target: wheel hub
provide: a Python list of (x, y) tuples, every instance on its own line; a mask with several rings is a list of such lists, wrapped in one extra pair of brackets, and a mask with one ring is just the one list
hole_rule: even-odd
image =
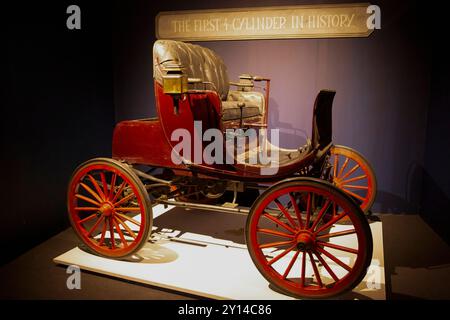
[(335, 177), (333, 179), (334, 186), (335, 184), (337, 187), (341, 187), (341, 180), (339, 178)]
[(111, 203), (107, 202), (105, 204), (104, 202), (100, 208), (100, 212), (105, 216), (110, 216), (112, 214), (114, 207)]
[(301, 251), (308, 251), (312, 249), (314, 245), (315, 242), (314, 235), (306, 231), (302, 231), (297, 235), (296, 239), (297, 245), (297, 249)]

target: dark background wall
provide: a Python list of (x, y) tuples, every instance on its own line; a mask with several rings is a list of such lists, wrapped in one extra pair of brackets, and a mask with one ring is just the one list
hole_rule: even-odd
[(2, 86), (1, 112), (2, 149), (1, 199), (0, 222), (1, 262), (5, 261), (55, 234), (68, 226), (65, 204), (66, 198), (66, 187), (72, 171), (83, 161), (99, 155), (107, 156), (111, 154), (111, 137), (114, 124), (114, 109), (112, 89), (111, 26), (111, 7), (86, 1), (77, 1), (82, 9), (82, 30), (76, 31), (66, 29), (66, 9), (73, 1), (46, 2), (45, 1), (2, 4), (2, 19), (6, 26), (2, 33), (2, 77), (6, 78), (6, 84)]
[[(65, 200), (66, 185), (73, 169), (84, 160), (100, 155), (109, 157), (111, 150), (111, 136), (114, 123), (124, 119), (140, 118), (155, 115), (152, 72), (152, 46), (155, 39), (154, 18), (159, 11), (256, 6), (270, 6), (309, 3), (336, 3), (353, 1), (235, 1), (173, 1), (162, 3), (151, 1), (80, 1), (50, 3), (21, 3), (4, 7), (6, 26), (4, 70), (6, 85), (2, 86), (2, 181), (1, 240), (5, 261), (67, 227)], [(450, 208), (449, 166), (445, 163), (450, 145), (449, 140), (448, 61), (441, 47), (439, 17), (424, 2), (406, 1), (371, 1), (380, 5), (382, 12), (382, 29), (374, 32), (369, 38), (347, 39), (306, 39), (206, 42), (199, 43), (211, 48), (224, 58), (232, 79), (245, 72), (272, 77), (270, 126), (280, 128), (282, 145), (295, 148), (311, 130), (312, 103), (318, 91), (323, 88), (337, 89), (333, 116), (335, 142), (353, 147), (365, 154), (374, 166), (379, 186), (375, 212), (420, 213), (445, 234)], [(75, 31), (66, 29), (66, 7), (77, 3), (82, 9), (82, 30)]]
[[(422, 193), (422, 201), (421, 216), (450, 244), (450, 167), (445, 160), (450, 158), (450, 84), (449, 78), (450, 74), (450, 63), (448, 56), (447, 50), (443, 50), (441, 44), (442, 38), (437, 37), (433, 38), (431, 95), (427, 119), (427, 141), (425, 149), (425, 164)], [(433, 26), (441, 30), (445, 30), (444, 20), (440, 20)]]

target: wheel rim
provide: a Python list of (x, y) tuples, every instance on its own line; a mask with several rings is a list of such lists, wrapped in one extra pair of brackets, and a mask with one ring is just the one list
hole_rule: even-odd
[(148, 225), (145, 202), (142, 195), (129, 175), (113, 166), (106, 164), (96, 164), (87, 166), (76, 172), (70, 184), (68, 197), (69, 205), (69, 214), (73, 228), (86, 245), (98, 253), (111, 257), (124, 257), (139, 249), (147, 232), (146, 227)]
[[(335, 194), (328, 193), (321, 188), (310, 186), (292, 186), (273, 191), (259, 202), (250, 217), (248, 239), (250, 253), (258, 269), (268, 281), (284, 291), (299, 297), (329, 297), (350, 289), (362, 280), (367, 266), (368, 240), (361, 218), (356, 216), (349, 201)], [(348, 217), (352, 224), (336, 226), (344, 217)]]
[(370, 209), (375, 199), (376, 187), (376, 181), (375, 176), (368, 162), (360, 155), (355, 151), (349, 148), (334, 146), (331, 151), (331, 157), (330, 162), (333, 167), (331, 174), (333, 184), (345, 192), (351, 197), (352, 197), (365, 213)]

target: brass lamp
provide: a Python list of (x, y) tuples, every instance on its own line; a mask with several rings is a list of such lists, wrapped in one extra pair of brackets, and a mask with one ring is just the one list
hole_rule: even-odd
[(178, 64), (174, 64), (168, 65), (163, 70), (167, 73), (163, 77), (163, 90), (165, 94), (180, 95), (188, 91), (188, 80), (187, 76), (183, 72), (183, 67)]
[(186, 75), (183, 71), (183, 67), (179, 64), (170, 64), (165, 66), (164, 70), (166, 75), (163, 75), (163, 92), (172, 96), (173, 98), (174, 110), (174, 114), (178, 114), (179, 105), (179, 101), (182, 95), (188, 91), (188, 79)]

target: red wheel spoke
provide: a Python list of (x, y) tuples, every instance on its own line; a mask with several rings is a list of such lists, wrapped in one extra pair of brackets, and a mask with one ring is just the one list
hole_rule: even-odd
[(316, 248), (316, 249), (319, 253), (323, 254), (340, 266), (349, 272), (353, 269), (351, 267), (347, 265), (336, 257), (330, 253), (323, 249), (319, 247)]
[(358, 250), (356, 249), (351, 248), (331, 243), (319, 241), (317, 241), (317, 245), (318, 244), (328, 247), (338, 250), (347, 252), (355, 254), (358, 254)]
[(365, 175), (360, 175), (362, 176), (358, 176), (347, 180), (344, 180), (340, 183), (345, 184), (352, 182), (361, 180), (367, 178), (367, 176)]
[(342, 175), (344, 171), (348, 164), (349, 160), (349, 159), (347, 156), (346, 158), (343, 165), (340, 170), (338, 176), (338, 178)]
[(311, 195), (312, 194), (308, 193), (307, 201), (306, 216), (306, 228), (308, 228), (310, 223), (311, 213)]
[(341, 176), (341, 180), (344, 180), (345, 179), (357, 170), (360, 166), (359, 164), (356, 164), (353, 168), (348, 171), (342, 178)]
[(291, 193), (289, 193), (290, 200), (293, 207), (294, 207), (295, 215), (296, 213), (297, 220), (299, 223), (300, 228), (302, 229), (304, 228), (302, 219), (301, 214), (301, 213), (295, 200)]
[(295, 245), (294, 245), (289, 248), (285, 250), (281, 253), (268, 262), (268, 265), (271, 265), (282, 258), (290, 252), (297, 246)]
[(127, 196), (123, 198), (115, 203), (114, 204), (115, 207), (135, 197), (136, 197), (134, 193), (132, 193)]
[(115, 202), (122, 192), (125, 186), (126, 186), (126, 182), (124, 181), (123, 181), (118, 190), (115, 194), (111, 201), (113, 203)]
[(93, 191), (90, 187), (83, 183), (80, 183), (81, 186), (90, 194), (100, 203), (104, 201), (103, 200), (97, 193)]
[(259, 248), (261, 249), (273, 247), (286, 245), (294, 243), (293, 242), (293, 240), (289, 241), (286, 241), (274, 242), (260, 245)]
[(97, 216), (97, 214), (95, 213), (77, 222), (80, 224), (84, 223), (91, 220)]
[(294, 264), (300, 252), (301, 251), (297, 251), (291, 260), (283, 275), (283, 279), (286, 279)]
[(103, 245), (106, 234), (107, 227), (106, 218), (103, 224), (102, 232), (101, 237), (99, 241), (98, 245)]
[(98, 202), (92, 199), (87, 197), (80, 194), (75, 194), (75, 198), (76, 197), (80, 199), (95, 205), (99, 207), (102, 206)]
[(276, 224), (280, 225), (288, 231), (294, 234), (297, 232), (289, 226), (285, 224), (281, 221), (278, 219), (274, 217), (269, 214), (266, 213), (261, 216), (263, 216), (270, 220)]
[(110, 190), (108, 197), (108, 198), (110, 201), (114, 193), (116, 180), (117, 176), (117, 175), (118, 174), (114, 173), (111, 179), (111, 183)]
[(125, 248), (126, 247), (128, 246), (128, 244), (121, 230), (119, 225), (115, 219), (112, 219), (114, 225)]
[(342, 186), (344, 189), (349, 188), (353, 189), (368, 190), (369, 188), (368, 186), (364, 186), (350, 185), (342, 185)]
[(347, 212), (344, 212), (336, 216), (331, 220), (322, 226), (317, 230), (316, 229), (315, 234), (318, 234), (324, 230), (328, 229), (330, 227), (346, 216), (347, 216)]
[(106, 178), (104, 172), (100, 172), (101, 181), (103, 186), (103, 189), (105, 200), (107, 199), (109, 195), (108, 192), (108, 186), (106, 182)]
[(335, 154), (334, 162), (333, 171), (333, 177), (337, 177), (337, 173), (338, 165), (339, 159), (338, 161), (339, 155), (337, 154)]
[(277, 236), (289, 238), (293, 239), (294, 237), (294, 235), (292, 235), (285, 233), (269, 229), (262, 229), (258, 228), (257, 231), (258, 232), (262, 233), (269, 234)]
[(311, 265), (312, 265), (316, 279), (320, 287), (323, 287), (323, 285), (319, 271), (315, 262), (314, 259), (313, 255), (308, 250), (308, 253)]
[(317, 239), (324, 239), (329, 238), (336, 237), (353, 234), (357, 232), (356, 231), (355, 229), (350, 229), (352, 230), (348, 230), (332, 233), (328, 233), (323, 235), (317, 236), (316, 240)]
[(286, 208), (282, 205), (278, 199), (275, 199), (274, 201), (279, 209), (281, 210), (284, 215), (288, 220), (293, 228), (296, 228), (297, 226), (297, 225), (291, 216)]
[(119, 207), (117, 208), (113, 208), (117, 211), (128, 211), (132, 212), (131, 211), (135, 212), (137, 211), (141, 211), (141, 208), (139, 207)]
[(109, 218), (109, 223), (110, 239), (111, 249), (115, 249), (115, 239), (114, 230), (113, 219)]
[(365, 198), (353, 192), (348, 190), (343, 190), (347, 193), (353, 197), (354, 197), (362, 201), (366, 200), (365, 199)]
[(116, 216), (114, 218), (116, 219), (118, 223), (122, 225), (128, 233), (128, 234), (135, 239), (136, 239), (137, 236), (136, 235), (128, 226), (125, 222), (120, 219)]
[(101, 200), (98, 200), (101, 202), (106, 199), (104, 194), (97, 182), (91, 175), (87, 175), (89, 179), (93, 185), (97, 192), (97, 193), (101, 198)]
[(117, 215), (126, 220), (127, 220), (140, 227), (141, 224), (139, 224), (141, 223), (123, 214), (117, 213)]
[(92, 233), (96, 230), (98, 226), (102, 221), (104, 218), (104, 216), (101, 216), (94, 225), (89, 231), (87, 234), (88, 237), (91, 236)]
[(305, 286), (306, 270), (306, 252), (302, 252), (302, 256), (301, 273), (301, 286), (303, 287)]
[(327, 201), (326, 201), (314, 222), (310, 229), (311, 231), (315, 231), (314, 230), (318, 224), (321, 220), (323, 216), (328, 209), (331, 202), (330, 198), (329, 200), (328, 198)]
[(337, 281), (338, 283), (339, 279), (329, 266), (321, 256), (320, 254), (316, 253), (315, 254), (320, 262), (325, 268), (329, 274), (333, 279), (336, 283)]
[(97, 211), (100, 209), (97, 207), (75, 207), (74, 209), (77, 211)]

